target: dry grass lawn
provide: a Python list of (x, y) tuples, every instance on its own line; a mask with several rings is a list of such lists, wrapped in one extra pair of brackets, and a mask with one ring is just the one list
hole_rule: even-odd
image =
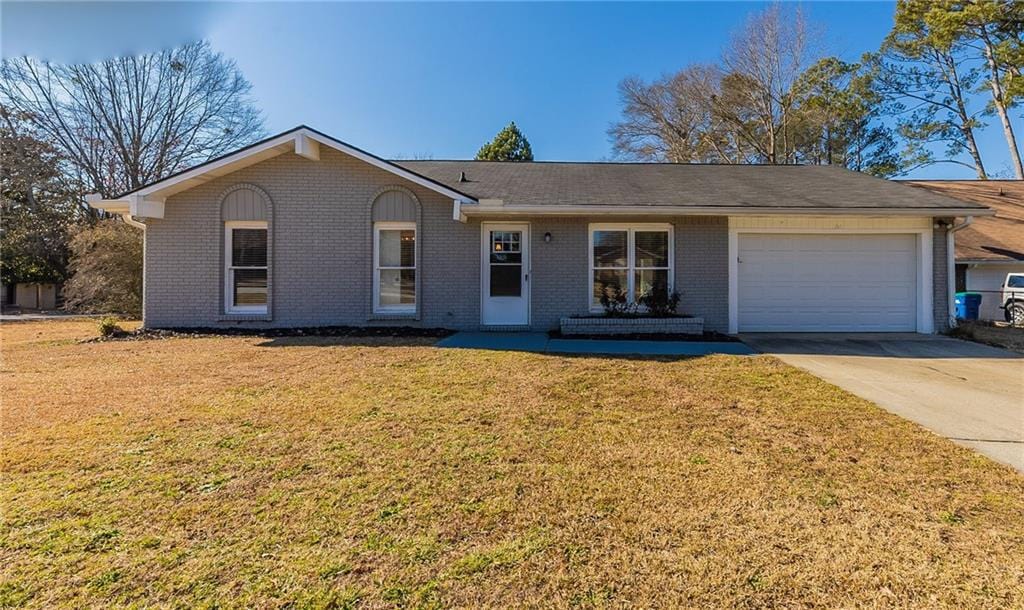
[(720, 356), (676, 361), (585, 358), (433, 348), (428, 341), (226, 338), (79, 343), (96, 332), (92, 320), (6, 324), (3, 328), (0, 606), (47, 608), (110, 607), (257, 607), (264, 608), (512, 606), (1007, 608), (1024, 606), (1024, 477), (772, 358)]

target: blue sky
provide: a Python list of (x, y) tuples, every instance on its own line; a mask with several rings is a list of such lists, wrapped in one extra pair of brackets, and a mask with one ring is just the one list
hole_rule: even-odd
[[(748, 14), (764, 7), (760, 2), (607, 3), (162, 3), (51, 3), (27, 4), (4, 2), (0, 7), (3, 56), (27, 54), (56, 61), (86, 61), (123, 53), (149, 51), (204, 36), (215, 48), (234, 59), (249, 80), (272, 133), (304, 123), (383, 156), (466, 158), (510, 120), (515, 120), (530, 140), (537, 160), (600, 160), (612, 157), (605, 130), (620, 114), (616, 83), (629, 74), (651, 79), (693, 62), (714, 62), (727, 39)], [(817, 2), (803, 4), (808, 16), (822, 28), (826, 50), (851, 61), (876, 47), (892, 25), (893, 2)], [(979, 136), (988, 167), (995, 173), (1008, 172), (1006, 144), (994, 122)], [(915, 172), (914, 177), (972, 177), (971, 170), (941, 165)]]

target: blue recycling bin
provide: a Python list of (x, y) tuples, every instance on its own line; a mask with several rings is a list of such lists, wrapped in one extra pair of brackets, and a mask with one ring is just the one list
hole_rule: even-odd
[(966, 320), (978, 320), (980, 307), (982, 300), (982, 294), (975, 292), (961, 292), (955, 294), (955, 314), (957, 319)]

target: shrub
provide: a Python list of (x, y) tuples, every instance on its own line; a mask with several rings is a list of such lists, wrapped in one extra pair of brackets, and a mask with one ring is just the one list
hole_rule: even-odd
[(142, 294), (142, 232), (120, 220), (108, 219), (80, 229), (73, 234), (70, 244), (72, 254), (70, 268), (73, 274), (63, 289), (67, 310), (101, 313), (121, 313), (136, 316), (141, 314)]
[(108, 316), (100, 319), (98, 325), (99, 334), (103, 337), (110, 337), (126, 333), (119, 325), (119, 321), (117, 318)]
[(647, 314), (653, 317), (668, 317), (676, 315), (677, 310), (681, 297), (679, 293), (674, 291), (669, 293), (666, 287), (662, 286), (660, 287), (656, 286), (638, 298), (638, 302), (646, 310)]
[(636, 310), (636, 304), (628, 301), (628, 292), (624, 290), (617, 284), (602, 284), (600, 303), (604, 310), (605, 315), (611, 317), (622, 317), (635, 314)]

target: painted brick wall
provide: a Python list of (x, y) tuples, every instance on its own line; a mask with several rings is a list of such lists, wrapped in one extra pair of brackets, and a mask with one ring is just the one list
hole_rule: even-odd
[[(152, 327), (264, 325), (281, 326), (366, 324), (371, 317), (372, 239), (371, 202), (383, 187), (402, 186), (412, 191), (421, 202), (420, 257), (422, 323), (431, 326), (466, 327), (479, 321), (479, 302), (478, 295), (479, 277), (479, 226), (452, 221), (452, 200), (325, 147), (318, 162), (286, 153), (168, 198), (164, 218), (147, 220), (145, 324)], [(222, 313), (223, 264), (222, 259), (223, 230), (219, 213), (221, 195), (230, 187), (244, 182), (262, 188), (272, 200), (272, 306), (270, 322), (226, 320)]]
[[(405, 324), (462, 329), (479, 329), (480, 314), (481, 222), (460, 223), (451, 219), (452, 200), (323, 146), (320, 161), (313, 161), (288, 153), (224, 176), (168, 198), (164, 218), (147, 220), (145, 322), (149, 327), (284, 326)], [(251, 183), (266, 192), (272, 202), (271, 235), (271, 312), (268, 320), (241, 320), (223, 315), (223, 226), (220, 219), (220, 200), (229, 187)], [(420, 261), (419, 319), (377, 320), (372, 312), (372, 241), (371, 204), (375, 195), (390, 185), (410, 189), (421, 204), (419, 233)], [(561, 317), (588, 311), (588, 222), (608, 219), (578, 218), (520, 218), (531, 223), (532, 269), (532, 329), (556, 328)], [(639, 217), (615, 221), (671, 222), (675, 225), (676, 287), (683, 295), (681, 311), (703, 317), (708, 330), (727, 330), (727, 221), (719, 217), (652, 218)], [(543, 242), (545, 232), (552, 232), (552, 242)]]
[(944, 228), (934, 228), (933, 233), (933, 297), (934, 325), (935, 331), (940, 333), (949, 330), (948, 281), (948, 269), (946, 231)]

